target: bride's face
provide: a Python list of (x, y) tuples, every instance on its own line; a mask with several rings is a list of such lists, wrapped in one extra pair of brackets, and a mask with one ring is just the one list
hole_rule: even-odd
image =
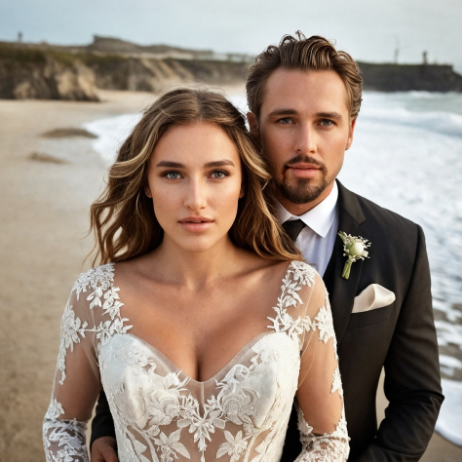
[(145, 191), (153, 200), (155, 214), (164, 232), (164, 243), (170, 241), (187, 251), (199, 252), (208, 250), (227, 237), (228, 232), (236, 217), (239, 198), (243, 196), (241, 163), (238, 151), (235, 145), (223, 130), (217, 124), (203, 122), (171, 126), (157, 144), (150, 159), (148, 171), (148, 184)]

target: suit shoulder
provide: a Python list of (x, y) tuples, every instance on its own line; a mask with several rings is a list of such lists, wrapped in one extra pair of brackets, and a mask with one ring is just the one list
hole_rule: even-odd
[(416, 233), (421, 227), (416, 223), (409, 219), (402, 216), (397, 213), (383, 207), (359, 195), (354, 193), (356, 196), (367, 221), (371, 222), (372, 224), (387, 228), (392, 227), (392, 229), (395, 227), (400, 228), (411, 233)]
[(401, 255), (404, 259), (413, 261), (420, 249), (425, 248), (425, 238), (422, 228), (418, 224), (361, 196), (355, 194), (364, 216), (365, 220), (361, 225), (362, 236), (371, 241), (375, 252), (387, 254)]

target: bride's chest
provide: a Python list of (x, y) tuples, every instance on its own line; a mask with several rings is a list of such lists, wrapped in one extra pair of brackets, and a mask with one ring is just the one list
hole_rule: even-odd
[(269, 317), (274, 316), (274, 310), (271, 305), (253, 304), (248, 304), (243, 308), (224, 307), (219, 304), (211, 306), (183, 310), (177, 306), (168, 308), (164, 310), (162, 304), (156, 304), (155, 309), (146, 309), (141, 305), (135, 310), (122, 306), (120, 313), (122, 318), (128, 318), (131, 326), (130, 334), (165, 354), (177, 368), (181, 370), (188, 376), (198, 381), (204, 382), (213, 376), (253, 339), (263, 332), (268, 332)]
[(213, 416), (232, 421), (235, 413), (246, 413), (256, 422), (264, 418), (277, 402), (283, 406), (282, 400), (292, 401), (297, 385), (300, 361), (298, 344), (285, 333), (277, 332), (265, 332), (256, 337), (239, 351), (220, 371), (206, 381), (201, 382), (191, 378), (181, 370), (164, 354), (134, 335), (128, 334), (117, 334), (101, 347), (99, 353), (99, 364), (103, 386), (113, 406), (139, 426), (147, 419), (157, 416), (158, 424), (168, 424), (174, 419), (182, 419), (191, 412), (202, 418)]

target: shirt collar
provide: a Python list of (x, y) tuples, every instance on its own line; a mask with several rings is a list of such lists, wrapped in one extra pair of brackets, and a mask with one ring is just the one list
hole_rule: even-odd
[(293, 215), (288, 211), (277, 201), (277, 216), (282, 224), (286, 221), (300, 219), (317, 234), (323, 238), (326, 237), (334, 221), (336, 213), (336, 207), (338, 199), (338, 187), (335, 181), (333, 187), (329, 195), (318, 205), (301, 216), (297, 216)]

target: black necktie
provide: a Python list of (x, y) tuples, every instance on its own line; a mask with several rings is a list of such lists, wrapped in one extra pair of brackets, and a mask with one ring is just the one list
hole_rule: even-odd
[(292, 240), (295, 242), (298, 236), (302, 230), (306, 225), (302, 220), (298, 219), (297, 220), (293, 220), (284, 222), (282, 225), (283, 228)]

